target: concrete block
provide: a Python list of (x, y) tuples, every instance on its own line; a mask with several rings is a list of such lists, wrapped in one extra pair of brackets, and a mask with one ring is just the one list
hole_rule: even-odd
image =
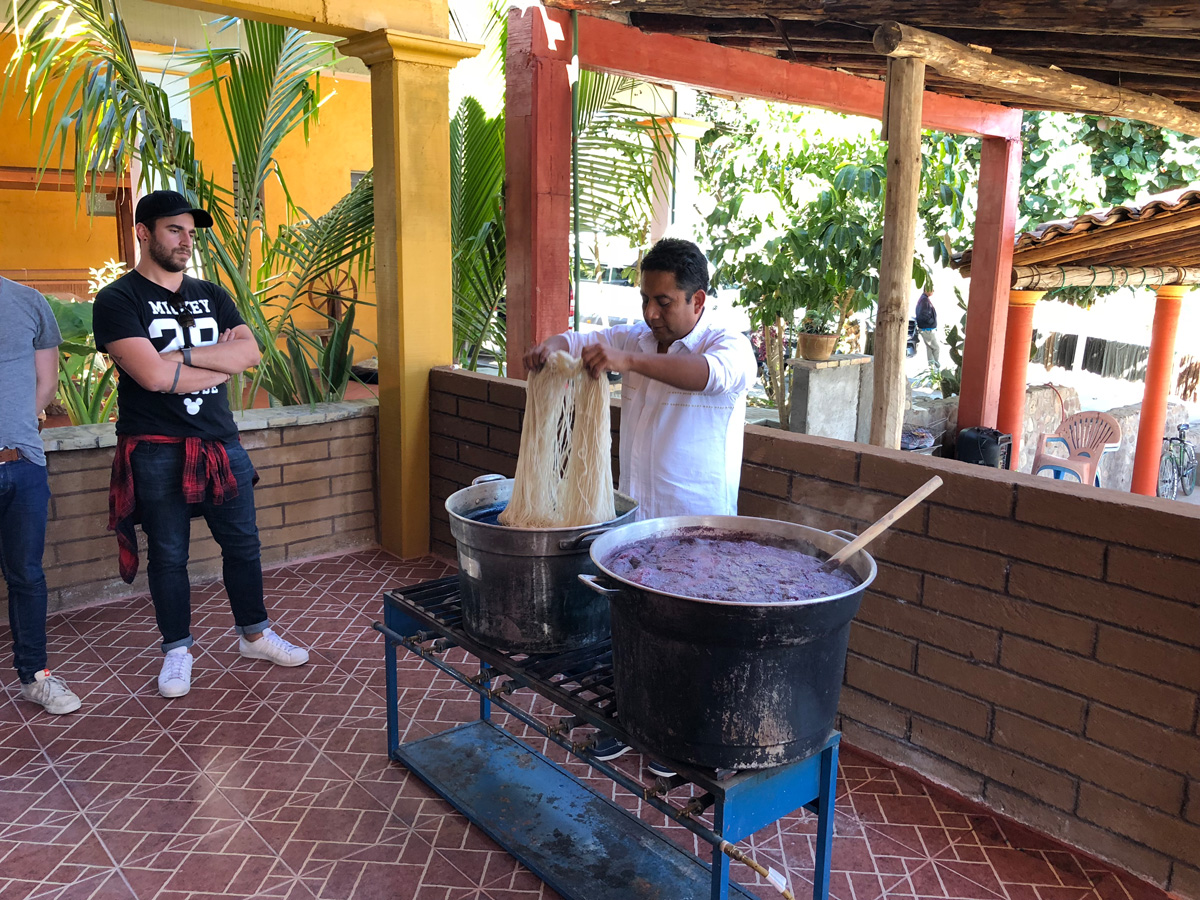
[(791, 380), (791, 405), (788, 430), (847, 441), (855, 441), (859, 431), (859, 417), (862, 371), (871, 361), (869, 357), (846, 357), (843, 361), (836, 357), (829, 361), (813, 362), (802, 360), (789, 361)]

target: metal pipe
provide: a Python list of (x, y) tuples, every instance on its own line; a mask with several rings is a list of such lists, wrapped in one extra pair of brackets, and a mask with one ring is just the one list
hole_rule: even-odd
[(722, 840), (719, 846), (721, 851), (731, 858), (746, 865), (763, 877), (782, 894), (785, 900), (795, 900), (794, 894), (788, 888), (781, 874), (768, 869), (746, 855), (735, 846), (727, 841)]

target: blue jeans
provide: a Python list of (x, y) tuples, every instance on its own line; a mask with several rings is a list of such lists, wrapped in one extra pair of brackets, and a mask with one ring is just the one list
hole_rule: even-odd
[(14, 665), (23, 684), (33, 682), (35, 674), (47, 667), (46, 638), (47, 591), (42, 563), (50, 494), (46, 467), (21, 459), (0, 465), (0, 563), (8, 588), (8, 612), (14, 647)]
[(235, 440), (224, 444), (237, 485), (239, 494), (219, 505), (206, 501), (193, 506), (185, 501), (182, 491), (184, 444), (139, 443), (131, 455), (135, 492), (143, 531), (147, 539), (147, 574), (158, 625), (163, 638), (162, 652), (192, 645), (190, 587), (187, 569), (190, 539), (190, 521), (194, 510), (203, 516), (222, 551), (223, 577), (238, 634), (255, 634), (270, 626), (264, 604), (259, 535), (256, 524), (253, 484), (254, 468), (244, 448)]

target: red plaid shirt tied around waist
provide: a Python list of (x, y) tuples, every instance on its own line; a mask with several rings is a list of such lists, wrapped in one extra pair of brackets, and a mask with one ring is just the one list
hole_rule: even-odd
[(194, 437), (183, 438), (153, 435), (119, 436), (111, 474), (109, 501), (110, 513), (108, 529), (116, 533), (119, 550), (119, 568), (122, 579), (131, 584), (138, 570), (139, 562), (135, 525), (139, 522), (131, 458), (132, 452), (139, 443), (184, 443), (185, 450), (181, 489), (186, 503), (193, 504), (208, 501), (218, 505), (238, 495), (237, 481), (231, 470), (228, 455), (222, 442)]

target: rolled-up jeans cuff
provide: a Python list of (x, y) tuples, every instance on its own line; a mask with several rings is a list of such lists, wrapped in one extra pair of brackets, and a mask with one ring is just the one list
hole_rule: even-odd
[(251, 635), (260, 633), (270, 628), (272, 622), (268, 619), (259, 623), (248, 626), (243, 626), (235, 625), (234, 628), (236, 633), (240, 635)]
[(183, 647), (191, 647), (194, 643), (194, 639), (190, 634), (186, 638), (170, 642), (164, 642), (162, 645), (162, 652), (165, 654), (176, 648)]

